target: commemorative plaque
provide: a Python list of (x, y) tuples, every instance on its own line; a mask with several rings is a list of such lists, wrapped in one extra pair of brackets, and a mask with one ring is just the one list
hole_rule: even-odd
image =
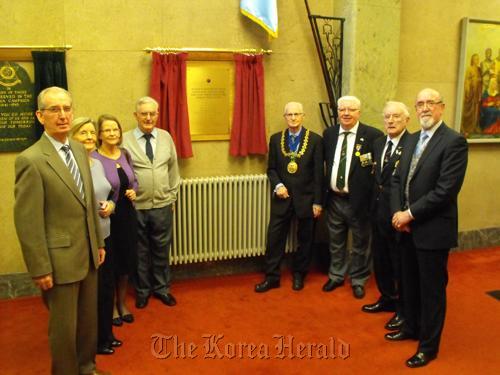
[(234, 97), (234, 65), (233, 61), (187, 61), (187, 93), (189, 117), (191, 137), (193, 141), (208, 140), (226, 140), (230, 139), (230, 130), (231, 126)]
[(25, 69), (17, 63), (8, 61), (0, 61), (0, 152), (14, 152), (23, 150), (35, 142), (34, 100), (33, 95), (34, 88), (29, 76)]

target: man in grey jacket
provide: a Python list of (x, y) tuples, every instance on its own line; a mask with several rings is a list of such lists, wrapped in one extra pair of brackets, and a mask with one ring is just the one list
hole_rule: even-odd
[(173, 204), (176, 200), (180, 179), (175, 145), (171, 136), (167, 131), (156, 128), (158, 117), (158, 104), (152, 97), (143, 97), (137, 101), (134, 115), (138, 124), (137, 128), (125, 133), (123, 137), (123, 145), (130, 153), (138, 182), (137, 198), (135, 202), (138, 219), (138, 238), (136, 292), (136, 308), (143, 308), (147, 305), (149, 298), (152, 294), (168, 306), (173, 306), (177, 303), (170, 291), (170, 280), (169, 253), (172, 240)]

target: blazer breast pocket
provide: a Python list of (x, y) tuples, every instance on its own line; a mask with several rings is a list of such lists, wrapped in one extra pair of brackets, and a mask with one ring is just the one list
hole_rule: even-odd
[(69, 236), (65, 235), (62, 235), (58, 236), (52, 236), (47, 239), (47, 244), (48, 248), (52, 249), (57, 248), (66, 248), (71, 246), (71, 239)]

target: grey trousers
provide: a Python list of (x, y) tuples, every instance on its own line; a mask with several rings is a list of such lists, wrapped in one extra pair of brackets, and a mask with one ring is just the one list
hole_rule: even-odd
[[(370, 258), (369, 253), (370, 231), (370, 224), (367, 216), (361, 219), (355, 216), (349, 202), (349, 198), (332, 194), (329, 198), (327, 204), (327, 226), (329, 234), (329, 241), (330, 263), (328, 275), (331, 280), (339, 282), (343, 280), (347, 273), (351, 280), (353, 286), (358, 285), (363, 286), (369, 277), (370, 273)], [(347, 241), (349, 228), (351, 230), (352, 236), (352, 246), (350, 257), (348, 256)]]
[(49, 343), (52, 360), (52, 367), (51, 374), (56, 375), (76, 375), (84, 373), (92, 373), (95, 368), (95, 358), (97, 347), (97, 271), (91, 263), (87, 276), (82, 281), (66, 284), (56, 284), (49, 290), (42, 292), (42, 298), (49, 311)]
[(171, 276), (170, 272), (169, 257), (170, 248), (172, 240), (172, 233), (173, 217), (172, 204), (164, 207), (142, 210), (137, 210), (138, 230), (137, 263), (136, 292), (138, 297), (147, 297), (153, 294), (164, 294), (169, 293)]

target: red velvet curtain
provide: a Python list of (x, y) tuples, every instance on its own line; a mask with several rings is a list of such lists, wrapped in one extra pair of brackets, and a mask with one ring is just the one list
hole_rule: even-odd
[(235, 79), (235, 94), (232, 129), (231, 131), (230, 152), (231, 156), (246, 156), (250, 154), (266, 154), (268, 149), (266, 140), (265, 127), (264, 98), (264, 82), (263, 55), (252, 55), (234, 54), (236, 76)]
[(188, 158), (193, 156), (189, 126), (189, 122), (186, 89), (186, 65), (187, 53), (171, 54), (161, 54), (154, 52), (153, 57), (152, 74), (150, 90), (150, 95), (159, 102), (159, 114), (158, 127), (167, 130), (171, 135), (176, 146), (177, 155), (181, 158)]

